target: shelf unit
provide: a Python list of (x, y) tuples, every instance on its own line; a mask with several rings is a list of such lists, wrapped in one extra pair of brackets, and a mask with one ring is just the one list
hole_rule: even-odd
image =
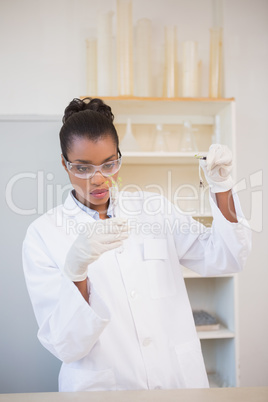
[(183, 267), (183, 274), (192, 308), (205, 310), (217, 317), (221, 324), (219, 330), (213, 331), (198, 331), (198, 335), (202, 346), (205, 362), (209, 376), (210, 385), (214, 387), (217, 386), (238, 386), (239, 381), (238, 376), (238, 355), (236, 342), (237, 338), (237, 303), (236, 299), (237, 289), (237, 278), (235, 274), (230, 274), (204, 278), (188, 269)]
[(152, 152), (149, 151), (145, 152), (124, 152), (123, 159), (123, 164), (138, 164), (136, 165), (142, 164), (146, 165), (155, 164), (176, 164), (174, 165), (181, 164), (198, 164), (198, 160), (195, 158), (196, 152), (189, 152), (185, 153), (181, 152)]
[[(115, 124), (121, 141), (124, 136), (127, 120), (131, 119), (133, 134), (139, 144), (140, 152), (134, 152), (130, 150), (122, 151), (123, 162), (120, 174), (124, 189), (130, 191), (140, 189), (147, 191), (161, 192), (183, 212), (191, 215), (204, 224), (210, 227), (212, 219), (208, 198), (208, 188), (202, 195), (199, 190), (198, 161), (194, 157), (197, 152), (180, 152), (179, 145), (184, 120), (190, 120), (196, 131), (195, 137), (199, 153), (207, 152), (214, 135), (214, 142), (218, 142), (228, 145), (235, 156), (235, 106), (234, 99), (183, 98), (149, 98), (127, 97), (101, 97), (111, 107), (115, 118)], [(216, 331), (206, 331), (198, 332), (211, 387), (228, 386), (239, 386), (239, 367), (237, 345), (237, 280), (236, 275), (230, 275), (203, 278), (191, 271), (183, 267), (183, 273), (192, 309), (203, 309), (216, 316), (220, 323), (220, 329)], [(168, 152), (153, 152), (153, 145), (156, 124), (162, 124), (164, 130), (169, 132), (168, 140), (169, 146)], [(236, 169), (234, 165), (234, 179)]]

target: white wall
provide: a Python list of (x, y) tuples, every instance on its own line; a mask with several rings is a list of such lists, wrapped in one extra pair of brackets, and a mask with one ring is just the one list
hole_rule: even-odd
[[(1, 91), (0, 114), (60, 114), (72, 98), (85, 94), (85, 38), (95, 33), (97, 11), (115, 9), (115, 0), (78, 0), (11, 0), (0, 2), (0, 85)], [(253, 173), (263, 169), (263, 185), (240, 193), (243, 208), (249, 220), (256, 209), (251, 212), (251, 201), (254, 190), (264, 191), (263, 205), (267, 205), (267, 116), (268, 26), (267, 22), (268, 4), (267, 0), (224, 0), (225, 96), (235, 96), (237, 107), (237, 153), (238, 179), (245, 178), (249, 187), (249, 177)], [(2, 371), (0, 377), (0, 392), (56, 391), (56, 374), (59, 364), (38, 344), (35, 333), (37, 329), (23, 279), (20, 254), (21, 244), (27, 225), (34, 217), (17, 217), (7, 207), (1, 198), (5, 234), (1, 236), (3, 250), (1, 262), (1, 333), (0, 351)], [(267, 212), (262, 211), (263, 231), (254, 233), (253, 250), (246, 268), (239, 280), (241, 386), (268, 385), (268, 350), (266, 344), (268, 337), (267, 313), (268, 309), (267, 286), (268, 281), (267, 262)], [(179, 40), (194, 39), (199, 41), (199, 53), (202, 60), (204, 77), (201, 95), (208, 96), (208, 80), (209, 28), (212, 22), (211, 0), (133, 0), (133, 10), (134, 22), (140, 17), (152, 18), (155, 49), (163, 43), (163, 28), (165, 24), (177, 24)], [(45, 171), (49, 172), (46, 158), (56, 163), (59, 152), (57, 139), (59, 122), (51, 122), (43, 132), (35, 132), (35, 127), (19, 123), (16, 138), (11, 137), (10, 125), (1, 125), (1, 183), (4, 188), (13, 174), (23, 169), (36, 171), (41, 164)], [(64, 183), (65, 178), (59, 169), (56, 173), (55, 183)], [(46, 148), (46, 134), (56, 144), (53, 150)], [(27, 202), (25, 194), (30, 188), (21, 190), (21, 202)], [(25, 148), (32, 156), (28, 162), (24, 160)], [(14, 159), (20, 168), (13, 169)]]
[[(268, 278), (268, 249), (267, 245), (268, 227), (267, 211), (268, 199), (267, 195), (268, 181), (268, 162), (266, 154), (268, 147), (268, 119), (267, 106), (268, 80), (267, 76), (268, 66), (268, 2), (264, 0), (237, 0), (231, 1), (225, 0), (225, 58), (226, 96), (232, 96), (236, 97), (238, 181), (246, 177), (248, 189), (250, 190), (250, 177), (254, 172), (263, 171), (263, 185), (251, 188), (251, 195), (246, 191), (240, 191), (240, 197), (247, 219), (253, 218), (252, 224), (257, 226), (258, 220), (262, 219), (263, 228), (261, 232), (253, 232), (253, 249), (246, 268), (239, 277), (240, 341), (241, 386), (259, 386), (268, 384), (268, 350), (267, 346), (268, 332), (268, 322), (267, 318), (268, 304), (267, 288)], [(263, 208), (255, 203), (253, 197), (254, 191), (263, 191)]]

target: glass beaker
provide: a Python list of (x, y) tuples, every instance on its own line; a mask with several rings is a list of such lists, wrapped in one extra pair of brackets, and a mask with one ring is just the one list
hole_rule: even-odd
[(128, 117), (127, 122), (126, 131), (122, 141), (121, 140), (120, 147), (121, 151), (128, 152), (136, 152), (140, 151), (139, 145), (132, 132), (131, 119), (129, 118)]
[(185, 120), (183, 123), (183, 130), (182, 137), (180, 143), (180, 151), (183, 152), (197, 152), (198, 150), (195, 139), (192, 127), (191, 121), (189, 120)]
[(168, 147), (167, 138), (168, 132), (164, 132), (163, 130), (163, 126), (161, 124), (157, 124), (156, 126), (156, 130), (155, 137), (153, 145), (153, 151), (156, 152), (168, 152)]

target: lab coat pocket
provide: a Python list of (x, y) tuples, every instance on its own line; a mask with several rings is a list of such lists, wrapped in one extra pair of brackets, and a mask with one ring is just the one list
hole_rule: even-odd
[(176, 293), (176, 288), (175, 281), (172, 269), (168, 256), (167, 239), (153, 239), (149, 238), (144, 240), (144, 264), (146, 268), (148, 280), (148, 285), (150, 290), (150, 294), (153, 299), (156, 299), (174, 296)]
[(146, 260), (145, 264), (147, 272), (149, 289), (150, 289), (150, 294), (153, 299), (165, 298), (174, 296), (177, 292), (174, 277), (171, 266), (167, 262), (160, 260)]
[(180, 384), (182, 388), (208, 388), (209, 386), (205, 367), (202, 352), (200, 342), (198, 338), (194, 340), (180, 345), (176, 345), (175, 348), (176, 353), (178, 362), (178, 372), (179, 376)]
[(101, 370), (91, 370), (79, 368), (75, 368), (70, 366), (64, 366), (60, 372), (59, 381), (59, 391), (62, 392), (89, 391), (103, 391), (116, 390), (116, 383), (115, 376), (113, 370), (109, 369)]
[(145, 238), (144, 241), (144, 258), (145, 260), (152, 259), (159, 259), (164, 260), (168, 259), (168, 254), (167, 239), (166, 239)]

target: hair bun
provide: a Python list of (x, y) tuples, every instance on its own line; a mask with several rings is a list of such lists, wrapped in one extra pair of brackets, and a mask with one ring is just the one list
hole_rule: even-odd
[(62, 120), (64, 124), (74, 113), (77, 113), (81, 111), (90, 110), (100, 113), (106, 117), (112, 122), (113, 122), (114, 118), (114, 116), (112, 112), (111, 107), (105, 104), (101, 99), (97, 98), (93, 98), (87, 97), (82, 100), (78, 98), (74, 98), (66, 108), (64, 112), (64, 115)]
[(86, 108), (87, 109), (93, 110), (100, 113), (104, 115), (112, 122), (113, 122), (114, 118), (114, 116), (112, 112), (111, 107), (104, 103), (103, 100), (102, 100), (98, 98), (85, 98), (85, 100), (88, 99), (90, 100)]

